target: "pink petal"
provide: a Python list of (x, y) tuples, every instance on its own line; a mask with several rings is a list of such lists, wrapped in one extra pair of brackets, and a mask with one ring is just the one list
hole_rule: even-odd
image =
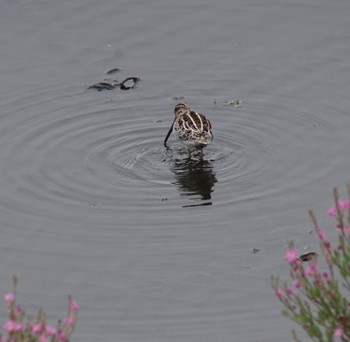
[(65, 318), (64, 321), (64, 325), (67, 327), (69, 327), (73, 325), (74, 323), (75, 322), (73, 317), (69, 316)]
[(339, 201), (338, 204), (339, 208), (342, 209), (342, 210), (350, 208), (349, 207), (349, 202), (347, 201)]
[(332, 207), (331, 209), (330, 207), (327, 213), (329, 217), (330, 215), (331, 217), (336, 216), (337, 213), (336, 208)]
[(21, 323), (16, 323), (15, 331), (16, 330), (18, 332), (22, 332), (24, 329), (24, 325)]
[(305, 270), (305, 275), (308, 276), (312, 276), (314, 272), (313, 271), (311, 268), (311, 267), (307, 268)]
[(12, 303), (15, 299), (15, 295), (12, 293), (7, 293), (4, 298), (5, 298), (5, 300), (8, 304)]
[(301, 282), (298, 280), (294, 280), (293, 284), (295, 288), (300, 288), (301, 286)]
[(326, 235), (324, 231), (319, 230), (317, 233), (319, 239), (324, 240), (326, 237)]
[(297, 260), (298, 256), (297, 258), (297, 253), (295, 248), (292, 248), (288, 249), (285, 253), (285, 259), (290, 263), (291, 263)]
[(282, 298), (284, 296), (284, 292), (281, 290), (277, 288), (275, 291), (275, 296), (278, 298)]
[(288, 288), (286, 290), (287, 295), (294, 295), (295, 294), (293, 290), (294, 289)]
[(31, 326), (31, 331), (34, 333), (40, 334), (42, 332), (43, 326), (40, 322), (38, 323), (36, 323)]
[(322, 274), (323, 278), (327, 281), (330, 281), (330, 277), (328, 273), (327, 272), (323, 272)]
[(6, 330), (8, 332), (12, 332), (16, 331), (17, 322), (16, 324), (16, 322), (12, 320), (8, 320), (8, 322), (7, 320), (3, 326), (4, 330)]
[(343, 330), (341, 328), (337, 327), (334, 331), (333, 333), (333, 337), (336, 338), (341, 338), (343, 334)]
[(78, 303), (74, 300), (70, 300), (70, 309), (75, 312), (79, 311), (79, 307)]
[(56, 333), (56, 329), (54, 327), (46, 325), (48, 326), (45, 327), (45, 331), (48, 336), (52, 336)]

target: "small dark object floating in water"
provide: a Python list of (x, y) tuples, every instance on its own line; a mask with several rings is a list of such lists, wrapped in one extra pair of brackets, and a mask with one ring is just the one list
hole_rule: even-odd
[(104, 80), (106, 81), (96, 83), (88, 87), (88, 89), (97, 89), (98, 91), (107, 90), (111, 90), (115, 89), (115, 87), (119, 84), (115, 82), (117, 81), (116, 80), (112, 82), (107, 82), (107, 80)]
[(140, 78), (136, 77), (128, 77), (120, 83), (119, 84), (117, 79), (113, 80), (109, 80), (107, 79), (101, 82), (96, 83), (88, 87), (88, 89), (95, 89), (99, 91), (106, 90), (112, 90), (118, 87), (123, 90), (126, 90), (133, 89), (140, 80)]
[(303, 254), (299, 256), (299, 260), (301, 260), (302, 262), (315, 261), (316, 263), (318, 254), (315, 252), (310, 252)]
[[(140, 80), (140, 78), (136, 77), (129, 77), (120, 83), (120, 89), (125, 90), (133, 89)], [(127, 81), (129, 84), (129, 81), (132, 81), (132, 84), (130, 85), (126, 85)]]
[(114, 69), (110, 69), (110, 70), (106, 72), (106, 75), (110, 75), (120, 71), (120, 69), (118, 68), (112, 68)]

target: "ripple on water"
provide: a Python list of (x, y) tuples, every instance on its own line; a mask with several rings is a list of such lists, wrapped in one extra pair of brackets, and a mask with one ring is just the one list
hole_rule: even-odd
[[(310, 167), (306, 161), (313, 149), (317, 150), (334, 128), (330, 121), (319, 119), (300, 110), (289, 114), (290, 106), (298, 107), (293, 101), (286, 104), (246, 103), (244, 107), (238, 109), (226, 106), (216, 107), (206, 110), (214, 126), (214, 142), (200, 154), (190, 156), (171, 136), (169, 142), (172, 150), (167, 150), (161, 145), (172, 118), (170, 109), (168, 117), (164, 118), (165, 106), (155, 106), (153, 101), (143, 100), (142, 107), (138, 104), (141, 100), (119, 102), (89, 103), (70, 108), (55, 106), (49, 112), (47, 106), (50, 101), (28, 103), (26, 110), (33, 114), (29, 117), (18, 115), (12, 118), (8, 115), (3, 115), (0, 142), (2, 188), (6, 196), (1, 196), (0, 203), (3, 211), (15, 212), (17, 216), (44, 216), (50, 218), (69, 220), (86, 220), (100, 222), (112, 222), (116, 213), (131, 215), (135, 212), (158, 212), (164, 209), (210, 205), (228, 206), (232, 203), (266, 196), (311, 181), (306, 175)], [(314, 171), (313, 179), (317, 179), (332, 171), (333, 166), (329, 165)], [(93, 217), (86, 215), (92, 207), (99, 209)], [(310, 136), (318, 142), (314, 145), (310, 144)], [(86, 94), (75, 94), (74, 96), (85, 98)]]

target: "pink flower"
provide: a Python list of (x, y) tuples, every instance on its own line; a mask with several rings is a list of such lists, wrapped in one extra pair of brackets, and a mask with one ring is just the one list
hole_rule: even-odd
[(337, 327), (334, 331), (333, 333), (333, 337), (336, 338), (341, 338), (343, 334), (343, 330), (341, 328)]
[(338, 204), (339, 208), (343, 210), (344, 209), (349, 209), (350, 207), (350, 202), (348, 201), (339, 201)]
[(295, 294), (293, 290), (294, 289), (288, 288), (286, 290), (287, 295), (289, 295), (290, 296)]
[(59, 332), (58, 335), (58, 340), (60, 341), (67, 342), (68, 340), (67, 336), (62, 332)]
[(12, 320), (8, 320), (8, 322), (7, 320), (3, 326), (4, 330), (6, 330), (8, 332), (15, 332), (16, 330), (17, 324), (16, 322)]
[(334, 249), (334, 247), (332, 245), (329, 241), (324, 241), (323, 243), (325, 247), (325, 248), (329, 250), (330, 249)]
[(38, 322), (39, 323), (36, 323), (31, 326), (31, 330), (33, 333), (40, 334), (42, 333), (43, 327), (42, 323)]
[(330, 277), (328, 273), (327, 272), (323, 272), (322, 274), (323, 278), (327, 281), (330, 281)]
[(285, 253), (285, 259), (290, 263), (292, 263), (296, 261), (298, 257), (297, 258), (297, 253), (295, 248), (292, 248), (288, 249)]
[(309, 267), (305, 269), (305, 275), (307, 276), (311, 276), (315, 273), (314, 272), (311, 267)]
[(69, 327), (73, 325), (75, 321), (73, 317), (69, 316), (67, 317), (65, 317), (64, 321), (64, 325), (67, 327)]
[(284, 293), (281, 289), (277, 288), (276, 290), (275, 288), (275, 296), (280, 299), (280, 298), (284, 297), (285, 294)]
[(40, 335), (39, 338), (39, 342), (48, 342), (49, 341), (47, 337), (43, 335)]
[[(350, 207), (350, 202), (348, 201), (339, 201), (338, 204), (338, 206), (341, 211), (345, 209), (349, 209)], [(336, 207), (333, 207), (329, 209), (327, 213), (329, 217), (330, 216), (335, 216), (337, 215), (337, 211)]]
[(45, 327), (45, 331), (46, 335), (51, 336), (52, 336), (56, 333), (56, 329), (54, 327), (46, 325), (48, 326)]
[(73, 312), (77, 312), (79, 311), (79, 307), (78, 303), (74, 300), (71, 299), (70, 302), (70, 308)]
[(337, 212), (335, 207), (331, 207), (333, 208), (329, 208), (328, 213), (327, 211), (328, 216), (332, 216), (330, 217), (336, 216)]
[(319, 239), (324, 240), (326, 237), (326, 235), (324, 231), (319, 230), (317, 233)]
[(294, 280), (293, 284), (295, 288), (300, 288), (301, 286), (301, 282), (298, 280)]
[(14, 302), (15, 298), (15, 295), (12, 293), (7, 293), (4, 298), (5, 298), (5, 300), (8, 304), (12, 304), (10, 303)]
[(24, 326), (23, 323), (16, 323), (16, 327), (15, 328), (17, 332), (20, 332), (24, 330)]

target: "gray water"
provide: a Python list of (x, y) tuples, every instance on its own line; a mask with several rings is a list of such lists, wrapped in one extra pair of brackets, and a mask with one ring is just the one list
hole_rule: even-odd
[[(292, 324), (280, 315), (281, 306), (273, 295), (269, 282), (271, 273), (288, 280), (288, 269), (283, 257), (287, 240), (293, 238), (300, 252), (318, 247), (306, 211), (312, 207), (328, 231), (333, 228), (325, 213), (332, 201), (332, 186), (342, 187), (350, 179), (349, 138), (350, 1), (292, 0), (142, 1), (138, 0), (60, 1), (1, 1), (0, 8), (0, 276), (0, 292), (4, 294), (10, 289), (12, 273), (19, 275), (19, 301), (29, 312), (44, 306), (52, 323), (66, 312), (66, 295), (71, 294), (80, 303), (81, 311), (73, 341), (248, 341), (271, 342), (290, 341)], [(205, 113), (214, 125), (214, 141), (202, 154), (191, 159), (172, 135), (169, 140), (170, 151), (161, 145), (173, 119), (173, 108), (182, 96), (195, 110)], [(113, 76), (121, 80), (131, 75), (143, 80), (132, 90), (97, 91), (86, 87), (107, 78), (105, 72), (116, 67), (122, 70)], [(242, 100), (242, 106), (226, 105), (231, 100)], [(4, 321), (7, 312), (3, 303), (0, 313)]]

